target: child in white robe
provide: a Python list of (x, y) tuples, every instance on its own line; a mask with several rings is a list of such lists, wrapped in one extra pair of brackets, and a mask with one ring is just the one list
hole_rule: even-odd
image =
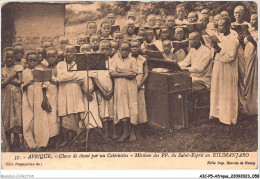
[(62, 61), (57, 64), (57, 79), (59, 83), (58, 102), (58, 114), (61, 120), (62, 125), (62, 129), (64, 141), (61, 146), (67, 145), (80, 130), (79, 124), (82, 123), (83, 116), (85, 111), (84, 100), (81, 87), (86, 77), (86, 72), (80, 71), (74, 71), (78, 69), (75, 63), (76, 57), (76, 48), (72, 45), (67, 45), (65, 48), (65, 61)]
[(120, 46), (120, 54), (116, 57), (115, 57), (113, 62), (110, 67), (110, 74), (112, 78), (114, 78), (115, 85), (114, 88), (114, 120), (116, 124), (121, 120), (123, 124), (123, 132), (122, 136), (117, 140), (120, 142), (124, 142), (130, 135), (129, 131), (129, 127), (130, 123), (137, 126), (138, 109), (137, 108), (137, 84), (136, 80), (137, 70), (137, 66), (136, 59), (130, 56), (129, 56), (131, 49), (131, 44), (127, 41), (123, 41)]
[[(110, 76), (109, 70), (98, 70), (95, 77), (93, 78), (94, 82), (98, 89), (96, 92), (97, 92), (97, 96), (99, 109), (99, 115), (102, 120), (106, 137), (110, 137), (110, 136), (115, 139), (117, 136), (115, 127), (114, 123), (113, 94), (113, 82)], [(108, 40), (104, 40), (102, 41), (101, 41), (99, 46), (100, 46), (99, 50), (100, 52), (105, 54), (108, 59), (106, 61), (106, 68), (108, 69), (111, 64), (111, 62), (109, 56), (111, 48), (111, 44)], [(110, 131), (109, 129), (111, 129), (111, 133)]]
[(27, 55), (26, 62), (28, 66), (22, 73), (22, 79), (23, 83), (21, 87), (23, 91), (23, 100), (22, 106), (23, 114), (22, 112), (23, 120), (23, 129), (24, 137), (30, 149), (35, 149), (38, 151), (40, 151), (42, 147), (46, 147), (48, 143), (49, 137), (48, 119), (46, 113), (42, 107), (43, 97), (43, 82), (37, 82), (34, 80), (33, 73), (34, 70), (44, 70), (44, 67), (39, 62), (39, 58), (37, 52), (29, 52)]

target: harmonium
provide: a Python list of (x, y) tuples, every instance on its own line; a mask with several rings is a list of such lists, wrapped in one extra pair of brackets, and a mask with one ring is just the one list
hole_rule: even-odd
[(168, 61), (156, 58), (148, 58), (147, 62), (148, 66), (149, 74), (147, 81), (145, 90), (146, 94), (146, 98), (147, 112), (149, 123), (161, 128), (180, 129), (188, 127), (188, 122), (187, 97), (192, 91), (192, 81), (191, 77), (184, 72), (182, 70), (178, 64), (172, 61)]

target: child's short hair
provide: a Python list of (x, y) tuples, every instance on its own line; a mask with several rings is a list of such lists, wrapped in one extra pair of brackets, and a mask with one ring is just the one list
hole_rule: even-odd
[(165, 40), (163, 40), (163, 45), (165, 43), (169, 43), (171, 46), (171, 41), (167, 39)]
[(95, 24), (97, 27), (97, 23), (95, 21), (91, 21), (87, 23), (87, 28), (88, 28), (90, 24)]
[(167, 15), (166, 18), (166, 20), (171, 17), (175, 19), (175, 16), (173, 15)]
[(132, 39), (134, 40), (131, 40), (130, 44), (134, 43), (135, 42), (139, 44), (139, 46), (141, 46), (141, 42), (137, 39)]
[(111, 42), (108, 40), (102, 40), (99, 45), (99, 47), (103, 44), (109, 44), (111, 49)]
[(110, 14), (116, 15), (111, 11), (110, 11), (105, 15), (108, 16)]
[(93, 37), (98, 37), (101, 41), (101, 38), (99, 34), (94, 34), (90, 36), (90, 42)]
[(39, 60), (39, 56), (37, 52), (35, 51), (28, 51), (26, 54), (26, 58), (27, 60), (29, 56), (32, 55), (36, 55)]
[(5, 47), (3, 50), (3, 54), (4, 54), (8, 51), (14, 51), (13, 47)]
[(184, 8), (185, 10), (185, 8), (184, 4), (180, 3), (182, 4), (178, 4), (176, 7), (176, 9), (180, 8)]
[(112, 25), (106, 20), (101, 23), (101, 29), (105, 23), (106, 24)]
[(14, 47), (19, 46), (23, 47), (23, 45), (21, 43), (17, 42), (18, 43), (14, 43), (12, 46), (12, 48), (16, 48)]
[(128, 44), (131, 49), (131, 43), (129, 41), (125, 40), (124, 39), (120, 45), (120, 49), (123, 44)]
[(117, 44), (117, 48), (119, 48), (119, 44), (114, 40), (111, 40), (110, 42), (112, 47), (112, 43), (116, 43)]
[(75, 53), (77, 52), (76, 48), (74, 48), (76, 47), (71, 44), (67, 44), (65, 47), (65, 50), (64, 50), (66, 54), (67, 49), (72, 47)]
[(195, 11), (192, 11), (188, 13), (190, 14), (194, 14), (197, 19), (198, 19), (198, 15)]
[(54, 53), (58, 55), (58, 52), (56, 48), (54, 47), (50, 47), (46, 49), (46, 55), (47, 53), (47, 52), (52, 50), (56, 52)]

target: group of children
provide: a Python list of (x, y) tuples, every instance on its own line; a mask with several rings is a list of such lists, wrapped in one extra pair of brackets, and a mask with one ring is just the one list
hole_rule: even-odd
[[(176, 7), (177, 18), (171, 14), (164, 19), (158, 15), (150, 14), (147, 18), (147, 23), (143, 25), (137, 24), (135, 13), (131, 10), (127, 14), (124, 26), (115, 25), (115, 17), (114, 13), (108, 13), (105, 21), (101, 23), (99, 31), (96, 22), (89, 22), (87, 26), (87, 33), (78, 36), (77, 45), (71, 45), (65, 36), (59, 37), (59, 47), (53, 47), (51, 42), (43, 42), (42, 46), (26, 54), (26, 59), (22, 44), (16, 43), (4, 49), (2, 61), (2, 122), (8, 143), (13, 148), (19, 148), (24, 138), (28, 147), (33, 150), (39, 151), (48, 145), (66, 146), (81, 130), (85, 125), (90, 123), (92, 127), (103, 127), (105, 137), (116, 139), (120, 142), (136, 140), (136, 125), (145, 124), (147, 120), (144, 85), (148, 77), (148, 67), (147, 63), (148, 51), (158, 51), (162, 53), (164, 59), (178, 63), (184, 60), (189, 51), (189, 47), (185, 45), (189, 34), (182, 25), (200, 22), (202, 24), (201, 35), (209, 35), (217, 31), (217, 20), (223, 14), (215, 16), (211, 27), (209, 23), (209, 11), (205, 9), (201, 11), (199, 18), (197, 12), (190, 12), (185, 20), (185, 7), (181, 4)], [(106, 55), (106, 66), (108, 70), (77, 71), (76, 58), (77, 53), (89, 54), (94, 53), (102, 53)], [(35, 70), (52, 70), (51, 80), (40, 82), (33, 79)], [(116, 125), (121, 121), (123, 131), (122, 135), (118, 137)], [(86, 117), (89, 109), (92, 115), (89, 122)], [(207, 40), (201, 42), (207, 46)], [(179, 43), (183, 45), (172, 46)]]

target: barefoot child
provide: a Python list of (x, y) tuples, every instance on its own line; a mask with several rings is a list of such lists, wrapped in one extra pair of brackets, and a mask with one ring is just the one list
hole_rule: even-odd
[(69, 71), (69, 69), (76, 70), (77, 66), (75, 65), (76, 55), (76, 48), (72, 45), (67, 45), (65, 48), (65, 61), (62, 61), (57, 64), (57, 79), (59, 83), (58, 102), (58, 114), (61, 120), (62, 128), (62, 132), (64, 137), (64, 141), (60, 146), (64, 146), (68, 144), (80, 130), (79, 125), (80, 121), (82, 120), (85, 109), (81, 87), (81, 85), (84, 81), (86, 76), (86, 72), (73, 71)]
[[(48, 61), (48, 65), (47, 69), (51, 69), (52, 71), (52, 79), (49, 81), (44, 83), (43, 86), (43, 94), (44, 98), (43, 103), (46, 107), (45, 111), (47, 115), (49, 132), (49, 141), (50, 145), (54, 144), (55, 140), (60, 132), (60, 123), (58, 119), (58, 92), (58, 84), (59, 86), (57, 79), (57, 69), (58, 53), (56, 49), (51, 47), (46, 50), (46, 60)], [(52, 110), (48, 110), (48, 106), (47, 108), (48, 102)]]
[(37, 52), (28, 52), (26, 58), (26, 62), (28, 66), (22, 73), (22, 79), (23, 83), (21, 87), (23, 91), (23, 101), (22, 105), (23, 113), (23, 129), (24, 137), (30, 149), (35, 149), (40, 152), (42, 147), (46, 147), (48, 143), (49, 137), (48, 119), (47, 118), (46, 113), (42, 107), (43, 97), (43, 82), (37, 82), (33, 80), (33, 70), (44, 70), (43, 66), (39, 62), (39, 57)]
[[(113, 108), (113, 82), (111, 78), (108, 70), (101, 70), (97, 71), (96, 77), (93, 78), (94, 82), (98, 89), (96, 92), (97, 92), (97, 96), (99, 109), (99, 114), (101, 119), (103, 123), (105, 133), (105, 137), (109, 138), (107, 137), (117, 138), (116, 131), (113, 119), (114, 119)], [(100, 52), (105, 54), (107, 57), (106, 66), (108, 69), (111, 64), (109, 56), (111, 48), (111, 44), (108, 40), (104, 40), (100, 42)], [(110, 129), (112, 130), (110, 132), (109, 128)]]
[[(22, 120), (21, 101), (22, 99), (21, 94), (20, 87), (22, 80), (22, 76), (21, 71), (22, 73), (23, 67), (20, 65), (14, 65), (15, 63), (15, 57), (13, 48), (10, 47), (5, 49), (4, 54), (5, 67), (2, 68), (1, 73), (2, 79), (1, 86), (2, 84), (1, 90), (2, 88), (1, 113), (2, 123), (4, 127), (5, 132), (8, 144), (11, 146), (11, 149), (15, 149), (19, 147), (20, 145), (19, 134), (21, 137), (22, 133)], [(14, 143), (15, 144), (11, 145), (11, 134), (15, 135), (14, 136)]]
[(129, 56), (131, 49), (131, 44), (127, 41), (123, 41), (120, 47), (120, 54), (116, 57), (115, 57), (113, 62), (110, 67), (110, 74), (112, 78), (114, 78), (115, 85), (114, 88), (114, 120), (116, 125), (121, 119), (123, 126), (123, 135), (117, 140), (120, 142), (126, 141), (130, 134), (129, 131), (129, 127), (130, 123), (136, 126), (137, 122), (138, 111), (137, 106), (137, 84), (136, 80), (137, 70), (137, 66), (136, 59), (130, 56)]
[[(147, 62), (146, 58), (140, 55), (141, 44), (138, 40), (135, 40), (131, 41), (131, 56), (135, 58), (137, 63), (137, 76), (136, 78), (137, 82), (138, 96), (137, 100), (138, 112), (137, 124), (144, 124), (148, 121), (147, 118), (146, 106), (145, 97), (145, 87), (144, 85), (148, 77), (148, 69)], [(135, 127), (133, 124), (130, 133), (130, 140), (134, 140), (136, 139), (135, 134)]]
[[(86, 73), (86, 77), (83, 84), (81, 86), (83, 91), (83, 95), (85, 107), (85, 119), (83, 119), (85, 122), (86, 127), (90, 128), (93, 127), (97, 127), (97, 124), (99, 127), (103, 127), (102, 126), (101, 120), (99, 114), (97, 98), (96, 93), (96, 87), (93, 82), (92, 78), (95, 74), (94, 72), (90, 70), (88, 73), (88, 76)], [(81, 49), (80, 53), (90, 54), (91, 52), (91, 47), (89, 44), (85, 44), (81, 46), (80, 51)], [(90, 117), (88, 118), (86, 115), (88, 111), (88, 110), (93, 114), (88, 116)], [(95, 121), (94, 122), (93, 116), (95, 119)], [(92, 125), (87, 125), (89, 123)], [(89, 109), (88, 107), (89, 104)]]

